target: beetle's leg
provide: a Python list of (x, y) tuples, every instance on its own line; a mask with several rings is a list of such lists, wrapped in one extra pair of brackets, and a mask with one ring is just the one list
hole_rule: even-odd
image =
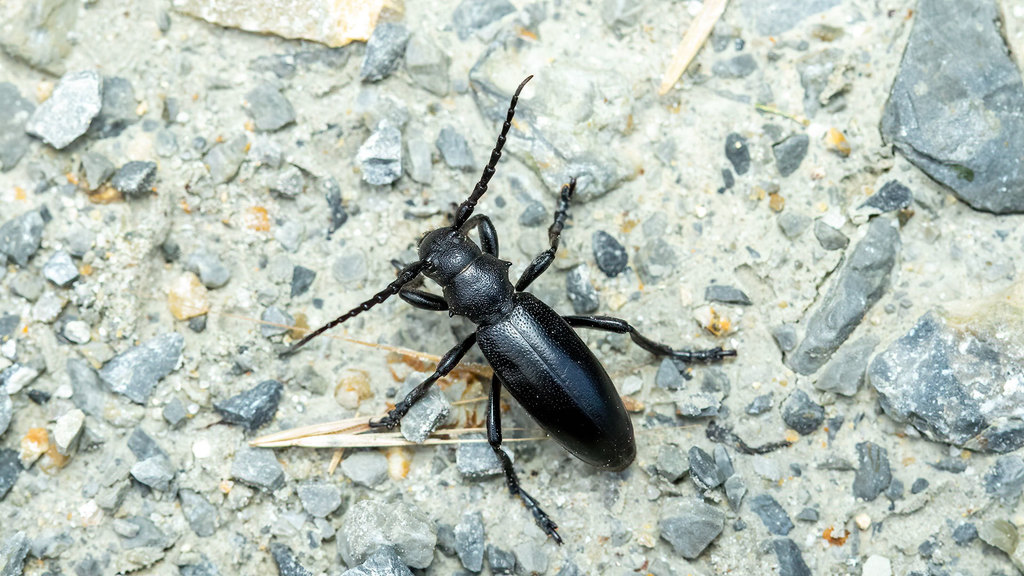
[(624, 320), (605, 316), (564, 316), (563, 318), (571, 327), (587, 328), (618, 333), (628, 333), (633, 342), (645, 350), (657, 356), (668, 356), (686, 362), (711, 362), (718, 361), (726, 357), (736, 356), (736, 350), (726, 350), (719, 347), (706, 350), (676, 350), (666, 345), (654, 341), (642, 335), (632, 326)]
[(557, 526), (540, 507), (536, 500), (521, 488), (511, 460), (508, 455), (501, 447), (502, 437), (500, 415), (500, 402), (501, 382), (496, 374), (492, 377), (490, 395), (488, 405), (487, 419), (488, 441), (495, 453), (501, 461), (506, 480), (510, 493), (514, 496), (518, 496), (527, 508), (533, 515), (539, 527), (559, 544), (563, 542), (557, 531)]
[(377, 421), (371, 421), (369, 424), (371, 428), (381, 428), (394, 429), (413, 405), (424, 396), (435, 381), (451, 372), (469, 350), (476, 342), (477, 338), (475, 332), (444, 354), (434, 372), (411, 391), (384, 417)]
[(462, 226), (462, 232), (467, 233), (474, 228), (478, 229), (482, 251), (495, 257), (499, 257), (499, 248), (497, 232), (491, 220), (485, 215), (474, 215)]
[(445, 311), (449, 310), (449, 306), (446, 300), (441, 296), (406, 286), (399, 291), (399, 297), (406, 302), (416, 308), (434, 311)]
[(553, 261), (559, 245), (560, 235), (568, 215), (569, 203), (575, 191), (576, 179), (572, 178), (569, 184), (562, 186), (558, 208), (555, 213), (553, 222), (548, 230), (550, 248), (542, 252), (534, 259), (519, 279), (515, 287), (516, 291), (523, 291), (538, 277), (546, 271)]

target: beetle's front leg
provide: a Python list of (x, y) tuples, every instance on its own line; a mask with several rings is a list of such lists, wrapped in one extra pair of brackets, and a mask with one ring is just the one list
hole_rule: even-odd
[(510, 493), (514, 496), (518, 496), (527, 508), (533, 515), (539, 527), (559, 544), (563, 543), (561, 536), (557, 532), (557, 526), (540, 507), (536, 500), (521, 488), (511, 460), (508, 455), (501, 447), (502, 437), (500, 415), (500, 399), (501, 383), (496, 373), (492, 378), (487, 417), (488, 441), (501, 462)]
[(445, 376), (453, 370), (477, 340), (476, 333), (473, 333), (449, 351), (442, 357), (433, 373), (411, 391), (384, 417), (377, 421), (371, 421), (368, 425), (372, 428), (382, 428), (393, 429), (398, 426), (401, 420), (413, 405), (423, 397), (436, 380)]
[(736, 356), (736, 350), (727, 350), (720, 347), (704, 350), (676, 350), (664, 344), (656, 342), (642, 335), (632, 326), (624, 320), (605, 316), (564, 316), (563, 319), (571, 326), (575, 328), (588, 328), (617, 333), (628, 333), (633, 342), (645, 350), (657, 356), (667, 356), (686, 362), (714, 362), (722, 360), (723, 358)]

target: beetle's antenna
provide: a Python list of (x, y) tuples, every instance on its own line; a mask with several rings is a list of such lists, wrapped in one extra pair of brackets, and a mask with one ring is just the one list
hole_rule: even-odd
[(534, 76), (530, 75), (520, 83), (513, 96), (507, 112), (506, 118), (491, 154), (489, 161), (469, 198), (460, 205), (456, 211), (452, 229), (460, 229), (473, 212), (477, 203), (487, 190), (488, 184), (495, 172), (496, 166), (501, 157), (501, 153), (511, 126), (519, 96), (523, 88)]
[(397, 294), (402, 287), (417, 277), (427, 266), (427, 262), (421, 260), (407, 266), (399, 272), (398, 277), (383, 290), (377, 293), (373, 297), (335, 319), (312, 332), (279, 355), (285, 357), (292, 355), (312, 339), (359, 314), (383, 302), (393, 295)]

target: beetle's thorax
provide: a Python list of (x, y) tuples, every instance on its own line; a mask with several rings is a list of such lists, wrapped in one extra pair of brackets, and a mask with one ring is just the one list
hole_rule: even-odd
[(449, 227), (430, 231), (422, 240), (419, 247), (419, 257), (430, 264), (423, 273), (442, 287), (444, 296), (452, 313), (465, 316), (478, 325), (487, 325), (498, 321), (511, 311), (514, 288), (508, 277), (509, 262), (503, 261), (489, 254), (483, 253), (478, 245), (462, 232)]

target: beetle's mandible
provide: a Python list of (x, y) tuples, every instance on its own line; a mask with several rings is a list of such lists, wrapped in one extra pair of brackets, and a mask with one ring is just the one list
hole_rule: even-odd
[[(516, 89), (492, 154), (470, 196), (456, 210), (452, 224), (429, 232), (419, 241), (418, 261), (403, 267), (394, 281), (370, 299), (306, 336), (283, 354), (288, 356), (317, 336), (397, 294), (414, 307), (466, 316), (478, 329), (444, 355), (433, 372), (379, 421), (371, 422), (372, 427), (393, 429), (435, 381), (452, 371), (472, 346), (478, 345), (493, 369), (487, 415), (488, 441), (502, 463), (508, 488), (532, 513), (539, 526), (558, 543), (562, 542), (555, 523), (520, 485), (511, 461), (501, 447), (500, 394), (504, 386), (549, 435), (577, 458), (597, 468), (615, 471), (627, 467), (636, 456), (633, 428), (618, 392), (601, 364), (573, 329), (586, 328), (628, 334), (634, 343), (656, 356), (667, 356), (687, 362), (711, 362), (735, 355), (735, 351), (719, 348), (696, 351), (676, 350), (643, 336), (625, 320), (603, 316), (561, 316), (525, 289), (549, 267), (554, 259), (576, 184), (575, 178), (562, 188), (558, 208), (548, 233), (550, 247), (537, 256), (513, 286), (508, 275), (511, 263), (500, 259), (497, 232), (487, 215), (472, 215), (477, 204), (487, 190), (510, 129), (519, 96), (530, 75)], [(422, 275), (441, 286), (443, 297), (408, 285)], [(467, 236), (475, 228), (479, 233), (479, 245)]]

